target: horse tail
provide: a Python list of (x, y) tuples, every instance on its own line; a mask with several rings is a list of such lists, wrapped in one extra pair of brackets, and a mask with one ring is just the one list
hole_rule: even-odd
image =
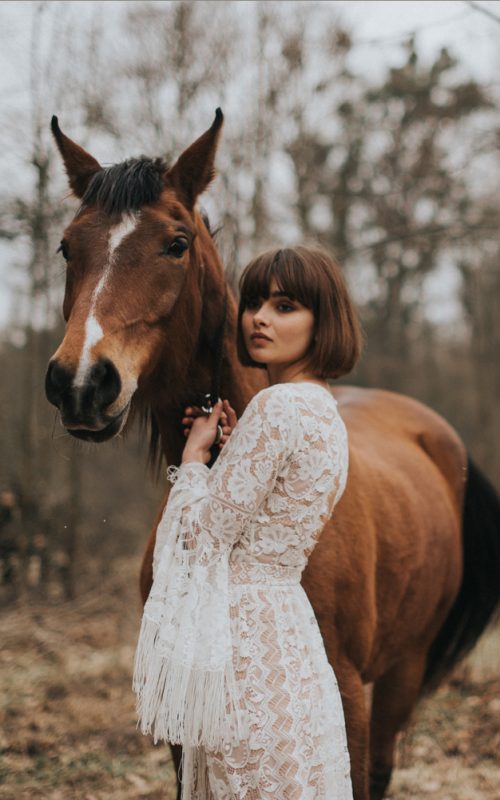
[(429, 650), (422, 688), (424, 692), (434, 689), (442, 678), (472, 649), (487, 626), (495, 618), (500, 606), (500, 499), (494, 487), (468, 457), (467, 476), (464, 502), (462, 532), (463, 560), (463, 571), (462, 582), (456, 599), (443, 625)]

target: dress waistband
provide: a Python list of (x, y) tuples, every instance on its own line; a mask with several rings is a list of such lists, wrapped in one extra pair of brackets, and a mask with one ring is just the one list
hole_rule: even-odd
[(262, 584), (268, 586), (276, 585), (283, 586), (299, 584), (303, 568), (302, 566), (286, 566), (277, 564), (258, 562), (234, 561), (229, 561), (230, 573), (230, 581), (234, 584)]

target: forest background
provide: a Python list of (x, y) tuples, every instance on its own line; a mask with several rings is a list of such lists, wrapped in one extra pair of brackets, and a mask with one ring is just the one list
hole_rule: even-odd
[[(1, 132), (0, 258), (9, 268), (9, 322), (0, 332), (0, 594), (7, 607), (6, 630), (33, 623), (33, 612), (43, 652), (55, 653), (72, 625), (102, 646), (102, 636), (82, 623), (94, 614), (115, 657), (118, 646), (131, 647), (128, 625), (109, 631), (110, 597), (136, 606), (136, 583), (140, 556), (165, 486), (163, 477), (155, 484), (146, 468), (145, 432), (138, 428), (107, 446), (82, 446), (65, 434), (43, 393), (45, 368), (63, 333), (61, 305), (65, 274), (63, 258), (56, 253), (63, 228), (75, 209), (49, 130), (50, 115), (57, 112), (62, 129), (106, 165), (136, 154), (161, 155), (171, 161), (211, 123), (215, 107), (222, 106), (226, 120), (217, 162), (219, 175), (202, 202), (212, 220), (230, 284), (235, 291), (239, 272), (253, 253), (278, 242), (318, 241), (337, 254), (361, 314), (366, 342), (363, 360), (348, 382), (404, 392), (429, 404), (457, 428), (472, 456), (498, 487), (500, 478), (498, 399), (500, 395), (499, 148), (499, 80), (478, 78), (451, 47), (423, 56), (417, 33), (400, 38), (397, 64), (361, 72), (352, 67), (357, 37), (335, 3), (293, 2), (185, 2), (93, 3), (85, 14), (78, 3), (30, 3), (29, 115), (6, 115)], [(136, 764), (125, 781), (132, 795), (152, 797)], [(49, 701), (64, 700), (72, 691), (60, 677), (48, 687)], [(24, 739), (19, 747), (31, 770), (40, 753), (35, 733), (32, 755)], [(123, 680), (129, 668), (113, 663)], [(500, 17), (488, 21), (500, 34)], [(11, 656), (21, 645), (14, 635)], [(57, 625), (50, 609), (58, 608)]]

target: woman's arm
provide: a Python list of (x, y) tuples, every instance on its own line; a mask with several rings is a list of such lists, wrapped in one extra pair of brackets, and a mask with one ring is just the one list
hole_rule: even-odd
[(273, 487), (277, 476), (296, 444), (295, 409), (285, 393), (270, 387), (259, 392), (250, 402), (212, 470), (200, 461), (185, 461), (180, 466), (158, 529), (154, 581), (144, 612), (134, 668), (134, 689), (137, 693), (139, 719), (143, 732), (152, 732), (155, 738), (190, 745), (220, 746), (222, 741), (239, 741), (247, 735), (239, 707), (239, 699), (233, 671), (229, 589), (229, 551)]
[[(184, 460), (178, 470), (163, 517), (158, 527), (155, 557), (156, 562), (168, 533), (165, 529), (170, 513), (175, 509), (181, 516), (182, 535), (187, 549), (196, 549), (201, 563), (208, 563), (236, 543), (245, 526), (272, 490), (278, 473), (297, 444), (296, 408), (285, 392), (269, 387), (253, 397), (211, 470), (200, 460)], [(188, 458), (197, 451), (186, 446)]]

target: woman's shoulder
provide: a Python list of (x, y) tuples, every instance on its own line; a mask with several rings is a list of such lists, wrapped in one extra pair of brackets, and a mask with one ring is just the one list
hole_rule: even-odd
[(252, 397), (240, 419), (239, 427), (251, 432), (267, 433), (272, 439), (277, 437), (293, 444), (292, 449), (300, 449), (305, 442), (308, 447), (313, 443), (334, 440), (338, 444), (339, 439), (346, 438), (345, 426), (338, 412), (336, 400), (327, 388), (321, 384), (305, 382), (279, 383), (262, 388)]
[(288, 438), (291, 432), (300, 426), (299, 413), (293, 395), (284, 384), (273, 384), (256, 392), (249, 401), (240, 420), (242, 427), (251, 426), (251, 428), (257, 428), (262, 431), (267, 431), (271, 436), (282, 435)]
[(299, 398), (313, 398), (319, 402), (321, 401), (329, 403), (333, 406), (337, 407), (337, 402), (330, 390), (330, 389), (321, 384), (310, 381), (298, 381), (296, 382), (285, 382), (273, 384), (257, 392), (253, 399), (260, 398), (265, 402), (266, 398), (275, 397), (281, 399), (285, 402), (289, 401), (293, 403)]
[(265, 414), (276, 412), (276, 408), (280, 406), (288, 409), (292, 398), (292, 393), (285, 388), (288, 385), (280, 383), (265, 387), (254, 394), (246, 407)]
[(266, 396), (275, 399), (274, 408), (281, 406), (285, 411), (291, 424), (298, 426), (303, 433), (310, 433), (312, 429), (317, 432), (321, 431), (321, 435), (326, 438), (337, 438), (340, 432), (338, 428), (345, 429), (345, 425), (339, 411), (337, 402), (330, 389), (321, 384), (308, 381), (275, 384), (265, 389)]
[(328, 404), (333, 407), (337, 407), (337, 402), (330, 390), (330, 389), (321, 384), (308, 381), (301, 381), (299, 382), (285, 382), (273, 384), (258, 391), (252, 398), (250, 402), (260, 406), (265, 406), (268, 400), (276, 400), (284, 404), (290, 403), (295, 405), (297, 399), (302, 398)]
[(303, 381), (301, 382), (285, 382), (273, 384), (258, 391), (252, 398), (247, 406), (248, 414), (281, 420), (279, 424), (300, 425), (304, 417), (315, 417), (319, 415), (326, 420), (338, 415), (336, 400), (327, 388), (317, 383)]

